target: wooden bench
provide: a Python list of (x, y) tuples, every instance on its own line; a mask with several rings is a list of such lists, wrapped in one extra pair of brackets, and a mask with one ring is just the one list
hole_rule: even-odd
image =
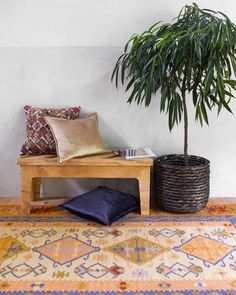
[(18, 159), (17, 163), (20, 167), (21, 179), (21, 191), (22, 209), (25, 214), (30, 214), (31, 205), (36, 201), (39, 201), (40, 195), (41, 178), (55, 177), (58, 178), (124, 178), (137, 179), (139, 183), (141, 214), (144, 215), (149, 215), (150, 199), (150, 171), (153, 164), (153, 160), (149, 158), (130, 160), (124, 160), (120, 157), (115, 156), (112, 154), (105, 154), (73, 159), (59, 165), (55, 156), (48, 155), (24, 157)]

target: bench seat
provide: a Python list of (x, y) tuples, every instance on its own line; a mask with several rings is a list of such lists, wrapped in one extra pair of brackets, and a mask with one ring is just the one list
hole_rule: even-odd
[(30, 214), (30, 211), (32, 203), (39, 200), (40, 196), (40, 192), (41, 178), (53, 177), (60, 178), (131, 178), (138, 179), (139, 184), (141, 215), (149, 215), (150, 199), (150, 173), (153, 162), (152, 158), (147, 158), (128, 160), (124, 160), (119, 156), (115, 156), (111, 153), (106, 153), (108, 154), (97, 155), (79, 158), (75, 158), (67, 161), (61, 164), (59, 164), (56, 157), (52, 155), (47, 155), (20, 157), (16, 163), (20, 166), (21, 180), (21, 193), (22, 207), (24, 214)]

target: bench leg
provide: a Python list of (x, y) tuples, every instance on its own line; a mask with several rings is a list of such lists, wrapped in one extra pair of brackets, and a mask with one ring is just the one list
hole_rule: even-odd
[(32, 186), (32, 178), (30, 177), (23, 176), (21, 179), (21, 194), (22, 208), (23, 214), (30, 214), (31, 204)]
[(41, 178), (39, 177), (35, 178), (33, 178), (32, 181), (32, 197), (33, 201), (36, 201), (40, 200), (40, 192), (41, 182)]
[(149, 167), (147, 168), (142, 168), (142, 172), (140, 177), (138, 179), (139, 185), (140, 199), (141, 215), (149, 215), (150, 213), (150, 169)]

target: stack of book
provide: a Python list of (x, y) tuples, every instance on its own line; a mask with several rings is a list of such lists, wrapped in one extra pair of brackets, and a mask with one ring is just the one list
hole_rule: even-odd
[(132, 159), (145, 158), (156, 157), (156, 155), (152, 152), (150, 148), (124, 148), (126, 149), (122, 149), (114, 150), (113, 153), (117, 155), (122, 156), (122, 158), (128, 160)]

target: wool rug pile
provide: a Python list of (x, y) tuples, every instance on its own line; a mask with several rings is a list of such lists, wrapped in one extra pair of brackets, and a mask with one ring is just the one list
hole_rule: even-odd
[(42, 294), (53, 295), (77, 294), (90, 295), (135, 295), (208, 294), (221, 294), (236, 295), (236, 229), (235, 206), (226, 205), (222, 206), (210, 205), (198, 215), (171, 215), (160, 212), (154, 215), (144, 216), (137, 214), (131, 214), (119, 220), (109, 227), (101, 226), (79, 218), (65, 211), (52, 208), (38, 208), (29, 216), (22, 216), (13, 205), (10, 211), (0, 207), (0, 295)]

